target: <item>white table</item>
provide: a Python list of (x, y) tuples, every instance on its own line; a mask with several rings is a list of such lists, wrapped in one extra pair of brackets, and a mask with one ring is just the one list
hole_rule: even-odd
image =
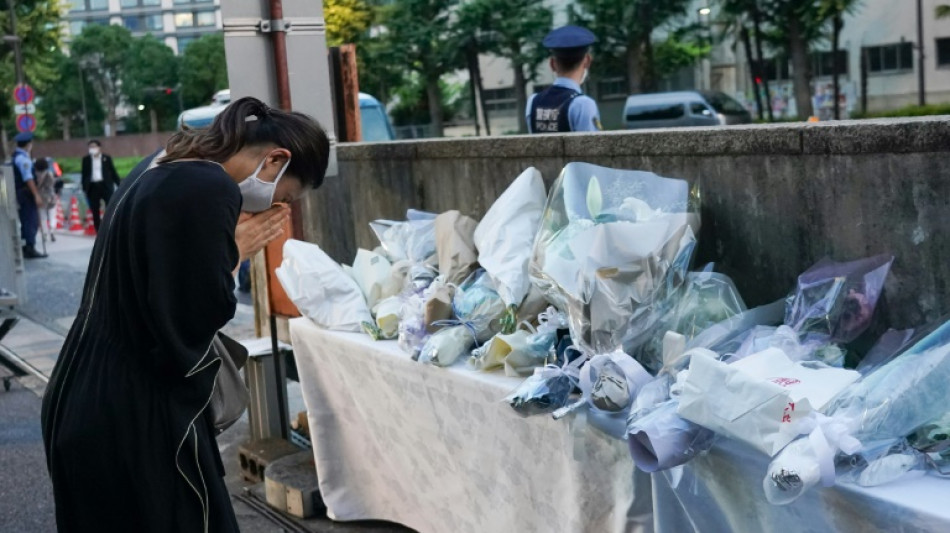
[(830, 488), (816, 487), (788, 506), (773, 506), (766, 501), (762, 487), (762, 481), (768, 465), (768, 457), (735, 441), (723, 440), (707, 454), (696, 458), (684, 467), (682, 476), (678, 481), (671, 472), (655, 474), (653, 481), (657, 532), (681, 533), (694, 531), (747, 533), (834, 532), (870, 533), (875, 532), (950, 532), (950, 480), (938, 478), (931, 475), (905, 478), (889, 484), (868, 488), (842, 483)]
[[(635, 471), (625, 443), (592, 431), (574, 433), (568, 420), (555, 421), (549, 416), (521, 418), (503, 400), (522, 380), (473, 371), (463, 365), (445, 369), (414, 362), (392, 342), (375, 342), (363, 334), (331, 332), (319, 329), (305, 317), (289, 323), (304, 399), (307, 407), (319, 486), (330, 517), (336, 520), (381, 519), (400, 523), (424, 533), (588, 532), (593, 533), (651, 530), (653, 519), (649, 476)], [(575, 458), (575, 444), (585, 452)]]

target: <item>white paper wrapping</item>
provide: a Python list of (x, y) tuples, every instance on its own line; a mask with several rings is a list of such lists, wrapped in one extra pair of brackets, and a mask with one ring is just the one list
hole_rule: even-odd
[(302, 314), (324, 328), (345, 331), (361, 331), (361, 322), (372, 322), (372, 318), (361, 289), (355, 280), (351, 277), (317, 245), (297, 240), (290, 239), (283, 246), (283, 263), (274, 271), (288, 296)]
[(508, 305), (520, 305), (530, 286), (528, 269), (532, 247), (546, 201), (546, 195), (541, 173), (532, 166), (524, 171), (492, 205), (475, 230), (474, 241), (479, 253), (478, 262), (494, 280), (502, 300)]
[(746, 442), (769, 456), (773, 456), (801, 433), (800, 423), (814, 410), (820, 411), (838, 393), (861, 376), (855, 371), (827, 367), (821, 368), (810, 368), (792, 361), (778, 348), (770, 348), (729, 365), (707, 357), (693, 358), (683, 383), (678, 414), (684, 418), (721, 434)]
[(367, 305), (371, 309), (375, 307), (379, 301), (396, 294), (391, 282), (391, 264), (384, 256), (364, 249), (358, 249), (350, 274), (356, 281), (364, 295)]

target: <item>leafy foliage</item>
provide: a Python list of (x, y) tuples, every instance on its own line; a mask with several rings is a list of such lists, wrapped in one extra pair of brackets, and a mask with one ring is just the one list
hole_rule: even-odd
[(120, 26), (91, 24), (84, 27), (82, 32), (72, 42), (72, 52), (88, 75), (87, 79), (91, 84), (106, 110), (109, 122), (114, 133), (116, 124), (115, 111), (122, 99), (121, 84), (124, 70), (128, 63), (128, 53), (134, 43), (130, 30)]
[(177, 95), (167, 93), (164, 88), (174, 88), (178, 82), (178, 59), (170, 48), (153, 36), (147, 35), (133, 40), (122, 71), (122, 91), (128, 102), (134, 107), (144, 105), (145, 122), (148, 122), (148, 114), (152, 111), (157, 113), (161, 130), (173, 130), (178, 111)]
[(323, 7), (323, 11), (327, 29), (327, 40), (328, 46), (337, 46), (343, 44), (356, 42), (361, 35), (365, 33), (373, 19), (373, 13), (369, 5), (361, 0), (325, 0)]
[[(19, 0), (15, 3), (17, 22), (16, 34), (21, 40), (21, 54), (24, 71), (25, 81), (32, 85), (39, 97), (45, 96), (48, 91), (52, 90), (57, 79), (55, 52), (61, 47), (61, 33), (59, 24), (62, 14), (60, 4), (57, 0)], [(11, 94), (16, 83), (14, 47), (4, 43), (0, 48), (0, 91), (5, 95)], [(12, 99), (6, 97), (0, 99), (0, 121), (11, 134), (14, 130)], [(8, 3), (4, 3), (0, 8), (0, 25), (4, 34), (10, 33), (10, 20)]]
[(219, 34), (207, 34), (192, 42), (185, 50), (180, 59), (180, 70), (179, 77), (181, 84), (182, 97), (185, 109), (208, 104), (216, 91), (228, 88), (228, 77), (223, 35)]
[[(86, 80), (82, 79), (77, 61), (58, 50), (51, 53), (57, 82), (55, 88), (45, 92), (38, 105), (38, 110), (42, 113), (48, 134), (65, 137), (67, 127), (71, 136), (80, 136), (84, 134), (83, 120), (88, 118), (89, 133), (101, 132), (105, 112), (92, 87)], [(88, 117), (83, 117), (83, 99), (85, 99), (85, 107)]]

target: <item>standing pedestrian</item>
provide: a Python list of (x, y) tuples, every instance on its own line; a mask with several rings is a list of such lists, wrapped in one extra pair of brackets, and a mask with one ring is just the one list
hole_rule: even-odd
[(37, 186), (43, 203), (38, 207), (39, 213), (39, 225), (44, 241), (49, 240), (55, 242), (55, 236), (52, 231), (53, 218), (52, 211), (56, 207), (57, 196), (55, 190), (55, 178), (53, 170), (45, 158), (39, 158), (34, 164), (34, 172)]
[(329, 138), (310, 116), (272, 108), (252, 97), (233, 102), (208, 128), (179, 131), (168, 140), (165, 152), (146, 170), (123, 181), (95, 243), (81, 306), (53, 371), (43, 402), (42, 422), (48, 469), (53, 487), (59, 531), (233, 532), (238, 530), (215, 437), (214, 415), (209, 408), (222, 358), (211, 346), (216, 332), (233, 317), (236, 307), (233, 272), (245, 251), (235, 236), (240, 210), (262, 214), (276, 203), (293, 201), (322, 183), (329, 159)]
[(602, 130), (597, 104), (592, 98), (584, 94), (581, 85), (586, 81), (592, 60), (589, 49), (596, 39), (593, 33), (586, 29), (577, 26), (569, 25), (550, 31), (541, 44), (551, 51), (550, 67), (557, 77), (551, 86), (529, 98), (526, 108), (526, 119), (529, 133), (575, 132), (580, 131), (598, 131)]
[(38, 208), (43, 203), (34, 178), (34, 171), (31, 157), (33, 134), (26, 132), (15, 135), (16, 148), (12, 159), (14, 171), (15, 190), (18, 206), (18, 211), (21, 227), (21, 237), (24, 243), (23, 248), (23, 255), (25, 259), (43, 258), (47, 256), (34, 249), (39, 222)]
[(88, 155), (83, 158), (82, 165), (81, 184), (93, 216), (94, 227), (98, 233), (101, 224), (100, 215), (100, 202), (107, 206), (112, 196), (114, 189), (119, 186), (120, 180), (111, 156), (101, 152), (101, 143), (95, 139), (88, 142)]

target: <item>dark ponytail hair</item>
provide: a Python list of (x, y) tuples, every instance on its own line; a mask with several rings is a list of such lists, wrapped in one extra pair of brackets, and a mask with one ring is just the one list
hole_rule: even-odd
[(246, 97), (233, 102), (222, 112), (216, 116), (209, 128), (195, 129), (182, 125), (182, 129), (171, 137), (166, 144), (166, 154), (160, 162), (189, 158), (203, 159), (222, 163), (246, 146), (273, 144), (290, 151), (292, 156), (287, 172), (300, 179), (303, 185), (317, 188), (322, 184), (329, 160), (329, 141), (326, 133), (314, 118), (300, 112), (287, 112), (273, 108), (253, 97)]

